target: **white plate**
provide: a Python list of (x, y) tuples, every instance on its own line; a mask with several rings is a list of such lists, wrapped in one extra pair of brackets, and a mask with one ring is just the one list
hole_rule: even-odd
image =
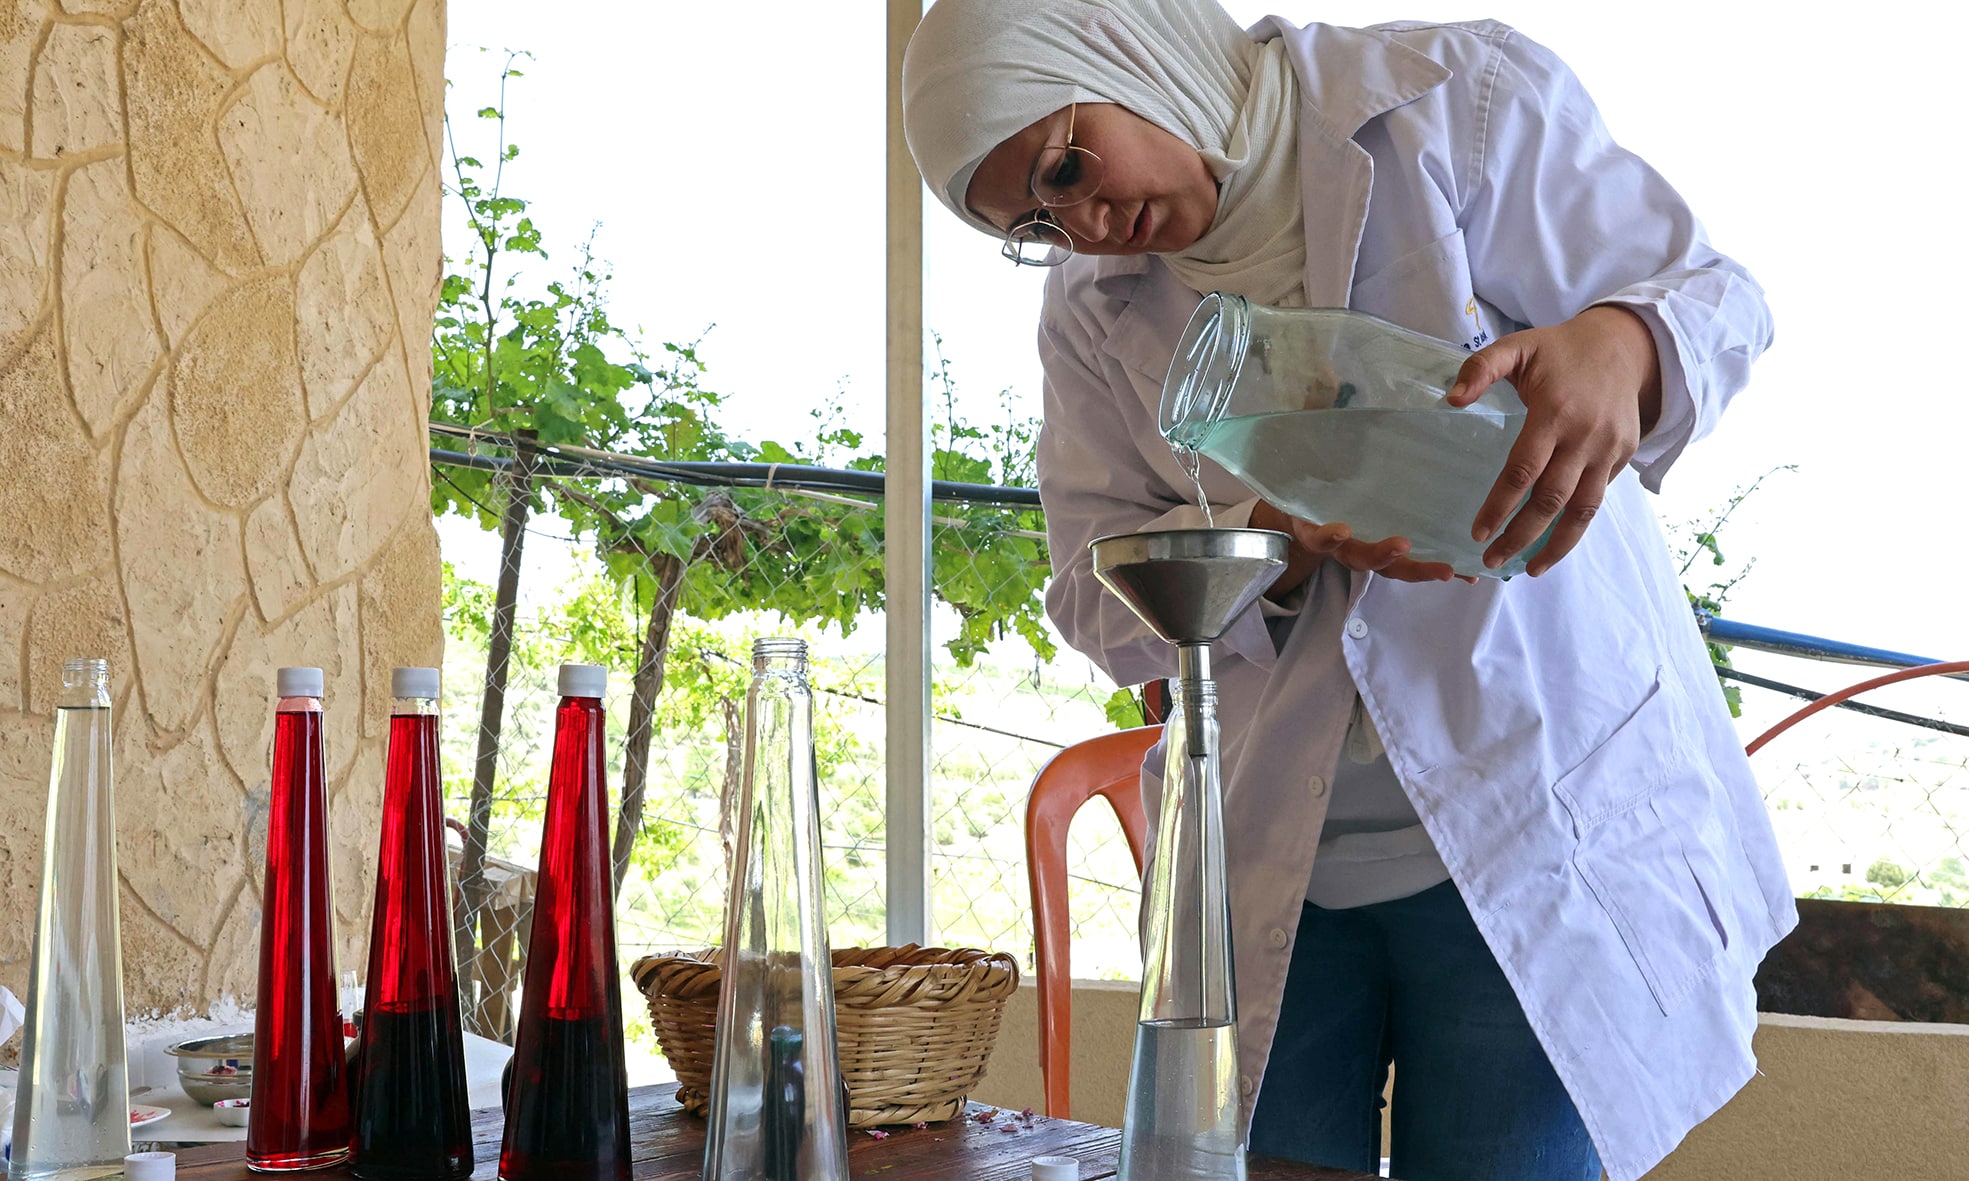
[(173, 1114), (169, 1108), (148, 1105), (132, 1104), (130, 1108), (130, 1128), (134, 1130), (160, 1121)]

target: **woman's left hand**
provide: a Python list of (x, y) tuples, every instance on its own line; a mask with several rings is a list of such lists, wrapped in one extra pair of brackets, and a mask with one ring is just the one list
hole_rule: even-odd
[(1557, 519), (1551, 537), (1526, 569), (1532, 577), (1544, 573), (1572, 549), (1601, 507), (1606, 487), (1631, 459), (1641, 439), (1659, 418), (1661, 393), (1659, 363), (1651, 331), (1638, 315), (1616, 305), (1597, 305), (1560, 324), (1513, 333), (1473, 354), (1463, 365), (1447, 396), (1451, 406), (1466, 406), (1497, 380), (1510, 380), (1527, 407), (1527, 419), (1501, 473), (1473, 522), (1472, 537), (1480, 543), (1496, 535), (1483, 557), (1493, 569), (1537, 539)]

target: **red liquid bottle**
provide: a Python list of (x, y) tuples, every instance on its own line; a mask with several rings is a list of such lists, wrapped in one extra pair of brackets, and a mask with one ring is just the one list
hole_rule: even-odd
[(352, 1172), (367, 1181), (464, 1181), (474, 1165), (460, 1017), (450, 939), (442, 811), (438, 774), (438, 670), (431, 668), (395, 668), (383, 818), (362, 1027), (355, 1062), (355, 1130), (351, 1153)]
[(324, 681), (319, 668), (281, 668), (276, 677), (279, 700), (276, 711), (254, 1048), (254, 1091), (247, 1133), (247, 1165), (255, 1172), (284, 1172), (337, 1165), (347, 1157), (351, 1128), (342, 1023), (333, 954), (332, 895), (329, 878), (321, 697)]
[(620, 989), (614, 938), (602, 699), (607, 671), (599, 666), (563, 665), (533, 923), (509, 1087), (499, 1177), (504, 1181), (629, 1181), (631, 1165)]

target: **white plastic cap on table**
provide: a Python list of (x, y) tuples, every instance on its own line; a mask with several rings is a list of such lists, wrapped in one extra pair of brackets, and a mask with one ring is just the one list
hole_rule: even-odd
[(173, 1152), (135, 1152), (124, 1157), (126, 1181), (174, 1181), (176, 1170), (176, 1157)]
[(322, 697), (324, 692), (324, 676), (320, 667), (281, 667), (276, 672), (276, 689), (278, 697)]
[(607, 670), (604, 666), (579, 664), (564, 664), (560, 666), (558, 682), (560, 695), (566, 697), (602, 698), (605, 694), (607, 686)]
[(395, 698), (435, 699), (439, 697), (440, 681), (439, 671), (435, 668), (423, 667), (400, 667), (393, 669), (391, 677), (391, 695)]
[(1032, 1159), (1032, 1181), (1080, 1181), (1080, 1171), (1078, 1158), (1069, 1156), (1043, 1156)]

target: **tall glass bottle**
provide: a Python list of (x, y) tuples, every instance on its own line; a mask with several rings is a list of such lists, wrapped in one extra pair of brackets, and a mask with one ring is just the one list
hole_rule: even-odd
[(1224, 846), (1215, 683), (1206, 679), (1174, 681), (1173, 708), (1165, 726), (1166, 767), (1157, 842), (1149, 886), (1146, 954), (1119, 1169), (1119, 1181), (1243, 1181), (1246, 1174), (1237, 1067), (1236, 1008)]
[(823, 908), (812, 700), (804, 641), (766, 638), (754, 645), (742, 792), (736, 811), (735, 852), (726, 915), (723, 969), (710, 1096), (703, 1181), (846, 1181), (847, 1096), (839, 1070), (829, 945)]
[(333, 952), (333, 899), (329, 876), (322, 712), (323, 675), (318, 667), (279, 668), (276, 675), (277, 697), (254, 1046), (254, 1093), (249, 1117), (246, 1152), (248, 1169), (259, 1172), (283, 1172), (336, 1165), (347, 1158), (352, 1130), (342, 1020)]
[(119, 1173), (130, 1148), (111, 758), (110, 703), (107, 660), (72, 658), (64, 662), (47, 809), (36, 930), (17, 1093), (10, 1176), (35, 1181), (77, 1181)]
[(604, 749), (606, 670), (596, 665), (561, 665), (555, 739), (530, 940), (498, 1175), (505, 1181), (628, 1181), (631, 1165), (620, 987), (612, 918), (613, 899)]
[(450, 941), (443, 817), (438, 776), (438, 669), (397, 667), (394, 671), (383, 819), (363, 1018), (355, 1061), (355, 1129), (351, 1152), (352, 1172), (367, 1181), (464, 1181), (474, 1164), (457, 987)]

